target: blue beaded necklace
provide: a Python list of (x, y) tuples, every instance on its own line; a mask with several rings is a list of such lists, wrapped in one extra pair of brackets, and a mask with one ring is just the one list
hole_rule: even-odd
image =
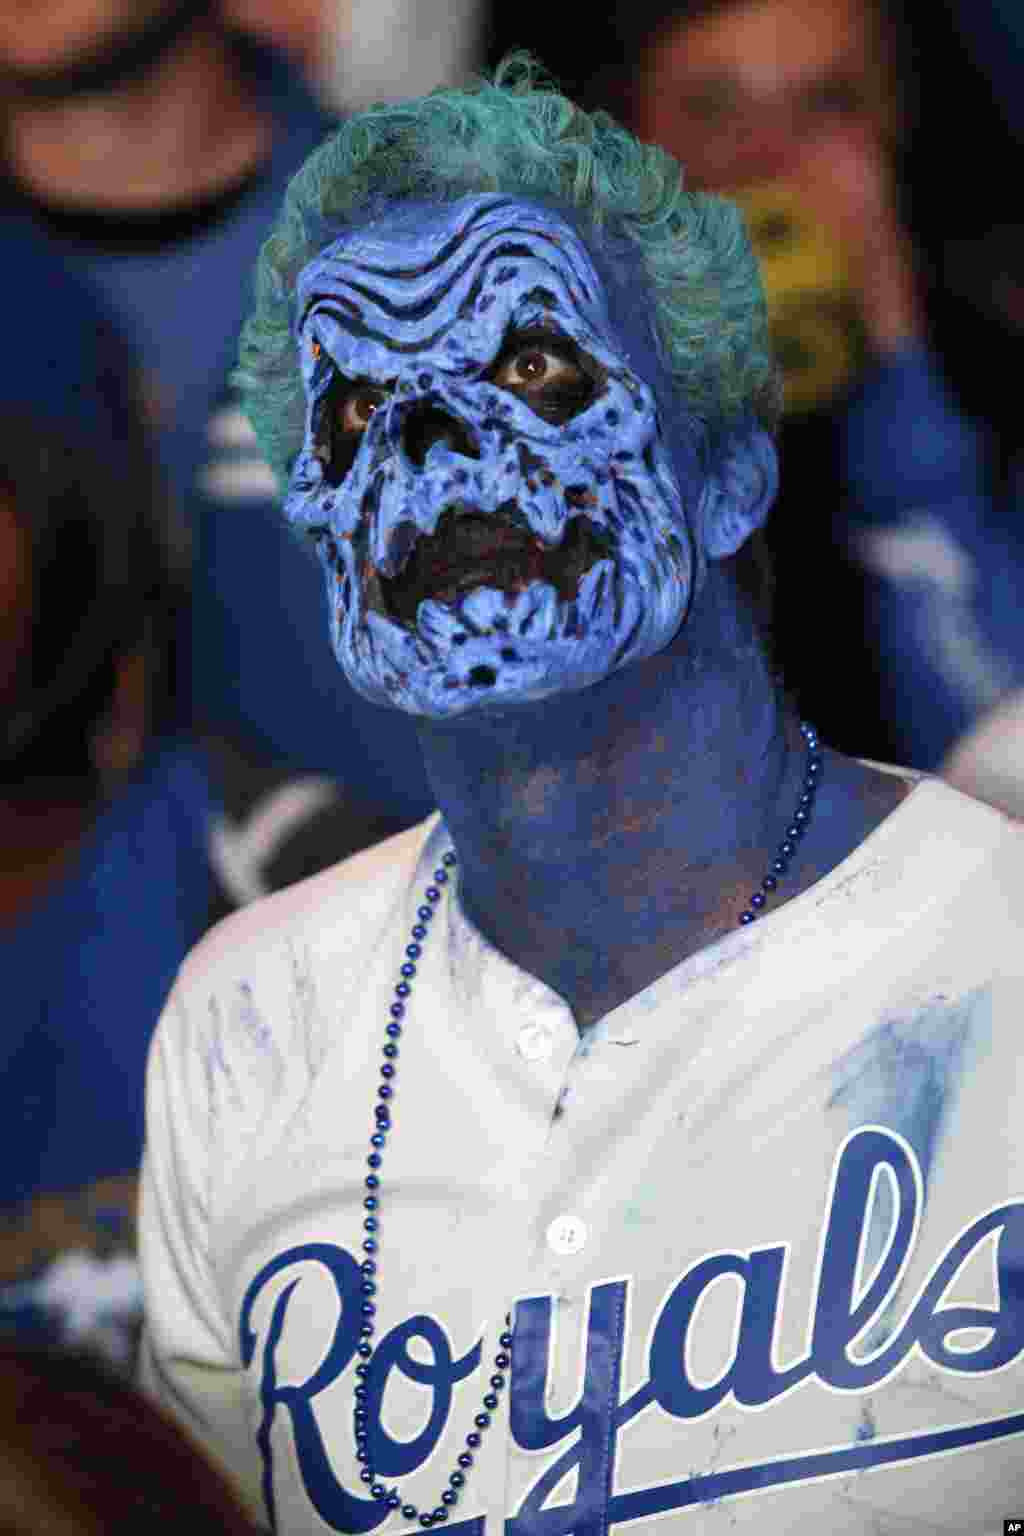
[[(434, 913), (457, 860), (453, 851), (445, 853), (419, 908), (389, 1012), (375, 1112), (375, 1123), (367, 1163), (363, 1250), (366, 1257), (361, 1265), (363, 1298), (354, 1411), (354, 1435), (361, 1480), (368, 1485), (371, 1496), (389, 1511), (398, 1509), (405, 1520), (427, 1528), (446, 1521), (458, 1499), (506, 1382), (511, 1363), (513, 1338), (511, 1314), (506, 1314), (488, 1390), (452, 1474), (436, 1508), (421, 1512), (413, 1503), (403, 1503), (397, 1488), (386, 1488), (370, 1464), (366, 1379), (371, 1368), (378, 1277), (380, 1173), (387, 1136), (392, 1126), (391, 1106), (406, 1005)], [(798, 844), (809, 824), (823, 765), (817, 733), (806, 721), (799, 726), (808, 751), (798, 805), (769, 870), (738, 920), (741, 927), (753, 922), (787, 872)]]
[(390, 1105), (406, 1005), (430, 923), (457, 857), (449, 850), (433, 874), (434, 883), (426, 889), (406, 951), (385, 1031), (384, 1055), (370, 1151), (366, 1161), (371, 1171), (364, 1180), (366, 1188), (363, 1250), (367, 1256), (361, 1266), (364, 1320), (360, 1328), (359, 1363), (355, 1371), (360, 1380), (355, 1389), (354, 1432), (361, 1481), (370, 1485), (371, 1496), (389, 1510), (400, 1509), (403, 1519), (428, 1527), (446, 1521), (458, 1498), (506, 1381), (511, 1361), (511, 1314), (507, 1314), (487, 1392), (458, 1460), (436, 1508), (422, 1512), (412, 1503), (403, 1503), (396, 1488), (386, 1488), (369, 1462), (366, 1376), (370, 1373), (375, 1306), (372, 1298), (377, 1290), (380, 1169), (387, 1135), (392, 1125)]
[(808, 722), (800, 721), (800, 731), (807, 746), (807, 757), (801, 792), (792, 820), (769, 868), (757, 891), (751, 897), (748, 906), (739, 917), (739, 924), (745, 926), (754, 921), (765, 905), (768, 898), (788, 872), (789, 866), (798, 844), (808, 828), (823, 767), (823, 759), (819, 749), (819, 740), (816, 729)]

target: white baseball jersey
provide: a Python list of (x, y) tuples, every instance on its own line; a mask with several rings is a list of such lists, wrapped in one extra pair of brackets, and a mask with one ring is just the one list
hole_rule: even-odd
[[(1024, 1090), (1024, 851), (1021, 832), (1000, 813), (927, 779), (830, 875), (754, 924), (688, 958), (580, 1037), (564, 1000), (496, 952), (461, 914), (455, 880), (437, 908), (406, 1011), (380, 1189), (374, 1364), (364, 1384), (372, 1463), (385, 1485), (425, 1512), (438, 1505), (488, 1390), (506, 1312), (515, 1313), (511, 1372), (447, 1525), (465, 1536), (603, 1536), (603, 1532), (928, 1533), (987, 1536), (1024, 1511)], [(141, 1238), (148, 1313), (146, 1385), (234, 1470), (261, 1521), (286, 1534), (413, 1529), (370, 1497), (356, 1459), (353, 1429), (369, 1146), (389, 1007), (418, 904), (447, 843), (437, 818), (229, 918), (198, 946), (181, 973), (151, 1052)]]

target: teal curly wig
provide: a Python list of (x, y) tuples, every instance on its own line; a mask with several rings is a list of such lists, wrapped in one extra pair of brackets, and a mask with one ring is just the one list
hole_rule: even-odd
[(759, 272), (737, 209), (722, 198), (684, 191), (681, 167), (663, 149), (641, 143), (604, 112), (588, 114), (560, 95), (529, 56), (514, 53), (493, 76), (463, 89), (440, 89), (421, 99), (374, 107), (349, 119), (313, 153), (289, 185), (279, 219), (262, 249), (255, 276), (256, 304), (243, 329), (235, 380), (267, 461), (284, 485), (303, 436), (304, 402), (292, 328), (294, 284), (301, 269), (334, 239), (390, 202), (409, 198), (449, 201), (472, 192), (512, 193), (562, 207), (584, 234), (623, 242), (637, 253), (648, 288), (663, 363), (684, 406), (714, 433), (751, 414), (771, 430), (778, 423), (779, 380), (769, 352), (766, 312)]

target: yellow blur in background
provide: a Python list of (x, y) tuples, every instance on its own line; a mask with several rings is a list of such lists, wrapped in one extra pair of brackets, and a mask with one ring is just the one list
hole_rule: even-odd
[(773, 348), (783, 376), (786, 414), (796, 415), (827, 408), (850, 387), (864, 360), (865, 342), (847, 260), (839, 243), (806, 206), (797, 190), (785, 183), (774, 182), (729, 193), (744, 213), (748, 233), (759, 262), (765, 290)]

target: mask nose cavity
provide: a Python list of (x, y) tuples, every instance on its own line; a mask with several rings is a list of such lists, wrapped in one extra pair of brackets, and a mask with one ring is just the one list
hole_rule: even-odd
[(444, 442), (452, 452), (463, 457), (479, 460), (480, 452), (474, 435), (466, 425), (434, 403), (421, 400), (405, 414), (401, 430), (402, 447), (406, 456), (416, 468), (422, 468), (431, 447), (438, 442)]

